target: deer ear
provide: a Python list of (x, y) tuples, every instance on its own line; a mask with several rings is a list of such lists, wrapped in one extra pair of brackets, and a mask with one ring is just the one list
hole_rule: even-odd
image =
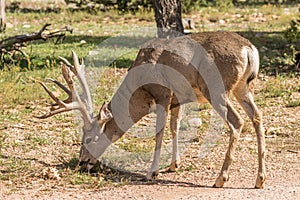
[(100, 109), (99, 113), (98, 118), (99, 123), (105, 123), (107, 122), (113, 117), (111, 112), (108, 108), (108, 105), (105, 103), (104, 102)]

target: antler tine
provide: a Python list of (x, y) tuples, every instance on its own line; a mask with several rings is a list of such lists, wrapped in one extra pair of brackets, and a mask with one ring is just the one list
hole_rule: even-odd
[[(40, 119), (44, 119), (60, 113), (69, 111), (74, 110), (80, 110), (83, 116), (83, 119), (86, 125), (91, 124), (92, 121), (90, 116), (86, 109), (85, 108), (83, 103), (78, 96), (78, 94), (73, 94), (74, 90), (73, 89), (75, 88), (70, 88), (71, 90), (70, 96), (64, 101), (62, 101), (55, 96), (51, 91), (43, 82), (39, 81), (38, 82), (45, 90), (49, 95), (55, 102), (55, 104), (51, 104), (52, 108), (50, 112), (44, 115), (40, 116), (33, 116)], [(72, 95), (75, 96), (77, 96), (78, 97), (73, 100), (72, 99)], [(59, 87), (61, 83), (57, 82), (57, 81), (53, 83), (58, 83)], [(54, 107), (57, 106), (59, 107)]]
[[(68, 96), (69, 97), (62, 102), (66, 103), (71, 103), (72, 101), (72, 92), (66, 87), (61, 83), (58, 81), (51, 78), (47, 78), (46, 81), (49, 81), (55, 83), (57, 85), (67, 93)], [(53, 106), (52, 107), (59, 105), (57, 103), (53, 103), (49, 105)]]
[[(44, 119), (52, 116), (59, 113), (71, 110), (73, 108), (68, 107), (65, 101), (62, 101), (55, 96), (51, 91), (43, 82), (39, 81), (37, 81), (45, 90), (49, 95), (56, 103), (50, 105), (53, 107), (58, 105), (60, 107), (57, 109), (51, 110), (49, 113), (41, 116), (33, 116), (40, 119)], [(58, 83), (58, 82), (52, 79), (53, 80), (49, 79), (48, 80), (54, 81), (52, 82)], [(69, 98), (66, 100), (67, 101)]]
[(80, 59), (82, 68), (85, 69), (84, 59), (82, 58)]
[(74, 84), (72, 83), (74, 83), (70, 75), (71, 70), (69, 70), (71, 69), (65, 66), (67, 65), (62, 64), (61, 67), (62, 70), (62, 74), (67, 84), (71, 91), (76, 89), (74, 89)]
[(45, 119), (60, 113), (72, 110), (71, 108), (67, 109), (63, 108), (61, 108), (51, 111), (48, 113), (44, 115), (40, 116), (33, 116), (36, 118), (41, 119)]
[(72, 50), (72, 54), (74, 66), (71, 70), (77, 77), (83, 90), (83, 97), (85, 98), (84, 101), (86, 102), (87, 108), (90, 114), (94, 113), (93, 112), (93, 109), (91, 96), (89, 88), (85, 77), (85, 73), (84, 69), (85, 69), (84, 61), (85, 60), (81, 59), (81, 63), (80, 65), (79, 60), (77, 54), (73, 51)]
[(69, 67), (72, 71), (74, 74), (75, 74), (72, 69), (75, 67), (71, 64), (69, 62), (66, 58), (59, 56), (59, 57), (65, 65)]
[(62, 57), (59, 56), (60, 60), (61, 59), (65, 65), (69, 67), (69, 68), (74, 74), (75, 75), (77, 76), (80, 69), (81, 64), (80, 66), (79, 60), (77, 54), (73, 51), (72, 50), (72, 55), (74, 67), (71, 63), (70, 65), (69, 61), (66, 58)]
[[(92, 115), (93, 113), (91, 103), (92, 103), (90, 95), (88, 86), (86, 82), (84, 71), (82, 71), (83, 67), (79, 63), (77, 55), (73, 51), (72, 53), (74, 65), (70, 64), (68, 60), (64, 58), (60, 57), (63, 63), (61, 66), (62, 74), (68, 86), (68, 88), (58, 81), (53, 79), (47, 79), (47, 80), (56, 84), (60, 88), (68, 94), (68, 98), (63, 101), (56, 97), (46, 85), (42, 81), (38, 81), (46, 91), (49, 95), (55, 102), (54, 104), (51, 104), (50, 112), (44, 115), (40, 116), (34, 116), (38, 118), (44, 119), (52, 116), (56, 114), (72, 110), (78, 110), (81, 112), (85, 125), (89, 126), (92, 122)], [(78, 79), (83, 89), (83, 94), (84, 92), (85, 97), (81, 97), (78, 93), (74, 85), (74, 81), (72, 80), (72, 72)]]
[(64, 101), (62, 101), (56, 97), (53, 93), (43, 82), (39, 81), (38, 82), (45, 90), (49, 95), (57, 104), (58, 105), (63, 107), (65, 106), (63, 102)]
[(51, 78), (47, 78), (46, 81), (50, 81), (56, 84), (57, 85), (69, 95), (67, 96), (71, 96), (72, 94), (70, 90), (61, 83), (58, 81)]
[(74, 67), (75, 71), (76, 69), (76, 74), (74, 75), (76, 75), (80, 72), (80, 68), (81, 66), (79, 62), (79, 60), (77, 54), (73, 51), (72, 50), (72, 55)]

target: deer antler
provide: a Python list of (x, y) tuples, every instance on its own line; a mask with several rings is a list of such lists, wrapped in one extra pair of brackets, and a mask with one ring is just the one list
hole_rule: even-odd
[[(61, 65), (62, 70), (62, 74), (68, 86), (68, 88), (58, 81), (50, 78), (45, 80), (55, 83), (58, 86), (64, 91), (68, 94), (68, 98), (63, 101), (56, 97), (46, 85), (44, 82), (38, 81), (49, 95), (56, 103), (51, 104), (50, 112), (44, 115), (40, 116), (34, 116), (38, 118), (43, 119), (50, 117), (59, 113), (66, 112), (72, 110), (78, 110), (81, 112), (85, 125), (89, 126), (92, 122), (93, 109), (91, 97), (88, 85), (85, 76), (84, 67), (85, 69), (84, 63), (82, 58), (80, 65), (78, 58), (75, 52), (72, 51), (72, 54), (74, 66), (68, 62), (65, 58), (60, 57), (63, 63)], [(72, 73), (76, 76), (82, 88), (83, 94), (79, 95), (76, 89), (72, 77)]]

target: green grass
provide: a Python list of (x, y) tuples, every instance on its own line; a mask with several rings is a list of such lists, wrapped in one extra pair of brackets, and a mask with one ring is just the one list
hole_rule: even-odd
[(127, 152), (138, 153), (152, 153), (154, 149), (155, 145), (155, 141), (154, 137), (152, 138), (143, 138), (143, 139), (136, 137), (126, 138), (126, 136), (125, 136), (117, 142), (116, 145)]
[(281, 97), (287, 99), (289, 99), (293, 93), (298, 93), (299, 91), (299, 85), (293, 81), (290, 80), (290, 78), (283, 76), (277, 76), (279, 77), (271, 78), (270, 79), (265, 86), (261, 91), (265, 98), (274, 98)]
[(33, 81), (35, 79), (39, 80), (43, 80), (50, 77), (56, 78), (61, 76), (61, 71), (57, 68), (43, 68), (45, 69), (30, 71), (32, 70), (22, 70), (19, 68), (15, 67), (14, 70), (5, 71), (1, 71), (0, 78), (1, 79), (0, 86), (0, 92), (1, 96), (0, 103), (8, 108), (12, 108), (18, 106), (23, 106), (27, 108), (22, 112), (26, 112), (26, 109), (33, 109), (27, 103), (37, 100), (42, 99), (46, 99), (44, 98), (48, 96), (42, 90), (41, 86)]

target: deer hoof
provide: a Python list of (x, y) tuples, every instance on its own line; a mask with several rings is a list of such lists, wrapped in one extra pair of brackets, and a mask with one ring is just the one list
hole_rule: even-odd
[(222, 188), (224, 184), (224, 181), (223, 183), (219, 182), (218, 183), (216, 182), (213, 186), (213, 188)]
[(171, 163), (169, 167), (169, 170), (167, 171), (171, 172), (175, 172), (177, 167), (178, 167), (178, 163), (175, 161)]
[(264, 185), (266, 177), (264, 173), (262, 173), (258, 175), (255, 186), (256, 189), (263, 189), (265, 184)]
[(148, 172), (146, 176), (146, 180), (153, 180), (157, 179), (157, 177), (159, 173), (158, 169), (157, 171)]
[(215, 188), (219, 188), (223, 187), (224, 183), (228, 181), (229, 180), (229, 176), (226, 174), (221, 174), (217, 179), (214, 185), (212, 186)]

